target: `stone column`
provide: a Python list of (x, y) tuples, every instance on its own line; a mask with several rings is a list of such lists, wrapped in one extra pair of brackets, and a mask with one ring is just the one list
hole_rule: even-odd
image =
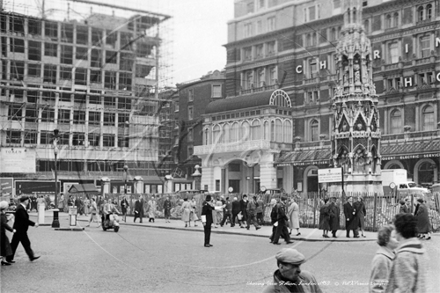
[(208, 190), (210, 190), (210, 191), (215, 189), (214, 174), (214, 168), (212, 167), (202, 167), (201, 184), (200, 182), (201, 188), (202, 189), (204, 189), (206, 184), (208, 186)]
[(273, 189), (277, 188), (277, 180), (276, 167), (274, 167), (273, 162), (266, 162), (260, 164), (260, 186), (263, 186), (267, 188), (265, 189)]
[(200, 190), (202, 189), (201, 184), (201, 177), (202, 175), (199, 170), (200, 170), (200, 166), (198, 165), (195, 166), (195, 170), (194, 172), (191, 176), (193, 177), (194, 181), (194, 189), (196, 190)]
[(140, 176), (135, 176), (134, 179), (134, 189), (133, 193), (138, 193), (136, 194), (143, 193), (144, 193), (144, 185), (143, 178)]
[(108, 177), (104, 177), (102, 178), (101, 179), (101, 195), (104, 196), (106, 194), (111, 193), (110, 190), (110, 179)]
[(164, 193), (172, 193), (173, 191), (173, 177), (170, 175), (166, 175), (165, 178), (164, 189)]

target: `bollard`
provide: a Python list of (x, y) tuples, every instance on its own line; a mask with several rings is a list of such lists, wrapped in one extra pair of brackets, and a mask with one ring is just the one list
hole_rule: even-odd
[(76, 226), (77, 222), (77, 207), (75, 206), (70, 206), (69, 209), (69, 222), (70, 226)]
[(38, 207), (38, 221), (39, 225), (45, 224), (45, 205), (43, 204), (39, 204)]

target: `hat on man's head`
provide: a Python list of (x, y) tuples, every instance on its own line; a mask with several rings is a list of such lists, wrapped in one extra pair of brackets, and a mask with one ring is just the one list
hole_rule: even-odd
[(8, 202), (6, 201), (1, 201), (0, 204), (0, 210), (3, 210), (8, 208), (9, 206)]
[(211, 195), (207, 195), (206, 197), (206, 201), (211, 201)]
[(24, 195), (25, 196), (21, 196), (20, 198), (20, 202), (23, 202), (29, 199), (29, 197)]
[(282, 248), (276, 255), (276, 257), (277, 261), (290, 264), (299, 265), (305, 262), (306, 261), (304, 255), (299, 252), (295, 249), (291, 248)]

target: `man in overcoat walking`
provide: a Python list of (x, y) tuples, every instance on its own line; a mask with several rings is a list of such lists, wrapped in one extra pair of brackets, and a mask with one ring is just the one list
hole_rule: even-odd
[(289, 232), (287, 228), (288, 222), (288, 218), (286, 215), (286, 205), (287, 197), (283, 196), (282, 196), (280, 201), (276, 206), (277, 211), (276, 228), (274, 236), (272, 240), (272, 243), (276, 245), (277, 245), (281, 244), (278, 242), (280, 237), (284, 237), (286, 244), (294, 243), (290, 239)]
[(143, 199), (141, 195), (138, 200), (137, 199), (135, 203), (134, 214), (134, 223), (138, 217), (140, 219), (140, 223), (142, 223), (144, 215), (144, 210)]
[(344, 209), (344, 213), (346, 221), (346, 237), (349, 238), (350, 230), (353, 230), (353, 237), (355, 238), (359, 238), (357, 231), (358, 223), (357, 212), (355, 206), (354, 207), (352, 200), (353, 202), (351, 195), (347, 200), (343, 207)]
[(31, 248), (31, 244), (29, 239), (27, 233), (29, 226), (33, 226), (38, 227), (38, 223), (29, 220), (29, 216), (26, 208), (29, 202), (29, 197), (23, 195), (20, 199), (20, 203), (17, 207), (15, 214), (15, 221), (13, 227), (16, 231), (13, 236), (11, 242), (12, 254), (7, 257), (7, 261), (10, 263), (15, 263), (14, 258), (18, 245), (21, 242), (30, 260), (33, 261), (41, 257), (39, 256), (35, 256), (33, 251)]
[[(231, 227), (234, 227), (235, 225), (235, 221), (237, 217), (237, 216), (240, 212), (240, 203), (237, 198), (238, 197), (234, 197), (232, 204), (232, 214)], [(240, 224), (240, 221), (237, 222)]]
[(329, 200), (331, 201), (329, 206), (330, 224), (330, 229), (332, 232), (332, 236), (337, 239), (336, 234), (337, 230), (341, 229), (340, 228), (340, 209), (338, 205), (336, 203), (336, 197), (333, 197)]
[(241, 228), (245, 228), (246, 227), (244, 223), (245, 222), (248, 220), (247, 217), (247, 205), (248, 201), (247, 196), (245, 193), (240, 201), (240, 211), (242, 215), (242, 217), (241, 222), (239, 219), (239, 223)]

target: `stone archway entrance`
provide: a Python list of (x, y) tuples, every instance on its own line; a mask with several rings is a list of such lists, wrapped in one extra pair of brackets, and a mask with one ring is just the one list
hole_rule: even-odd
[(428, 186), (435, 182), (438, 175), (438, 171), (437, 167), (435, 163), (432, 159), (423, 159), (418, 161), (415, 165), (414, 170), (414, 181), (418, 184), (422, 185), (423, 186)]
[(225, 170), (223, 180), (226, 186), (225, 186), (224, 190), (228, 191), (231, 186), (232, 188), (232, 193), (257, 193), (260, 189), (260, 164), (248, 165), (245, 161), (238, 159), (230, 161), (226, 164), (224, 170)]
[(318, 192), (319, 187), (318, 180), (318, 167), (316, 166), (310, 166), (305, 169), (304, 174), (303, 183), (304, 181), (304, 192)]

